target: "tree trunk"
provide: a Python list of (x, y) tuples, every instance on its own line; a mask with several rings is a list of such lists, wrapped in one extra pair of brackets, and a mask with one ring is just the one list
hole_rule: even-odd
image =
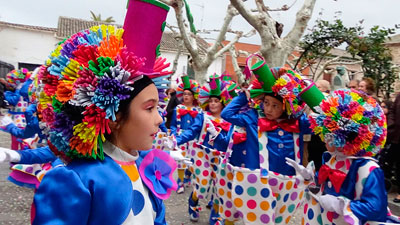
[(194, 69), (195, 76), (195, 80), (199, 82), (200, 85), (202, 85), (206, 82), (207, 78), (207, 68), (203, 68), (198, 70), (196, 69)]
[(288, 57), (291, 52), (286, 49), (282, 47), (276, 46), (275, 47), (263, 45), (260, 50), (260, 51), (262, 55), (266, 61), (267, 65), (271, 68), (272, 67), (283, 67)]

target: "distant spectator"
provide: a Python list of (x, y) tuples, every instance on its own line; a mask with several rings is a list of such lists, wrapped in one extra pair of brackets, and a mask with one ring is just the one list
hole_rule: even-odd
[(359, 87), (359, 85), (360, 81), (355, 79), (354, 79), (350, 81), (348, 85), (348, 88), (353, 89), (358, 89)]
[[(395, 176), (397, 183), (398, 186), (400, 186), (400, 94), (398, 94), (392, 106), (393, 107), (390, 107), (387, 119), (388, 123), (388, 132), (387, 143), (391, 145), (390, 146), (389, 152), (391, 156), (387, 158), (392, 159), (392, 165), (395, 165), (396, 169), (395, 172)], [(400, 203), (400, 189), (398, 189), (398, 195), (393, 201), (397, 203)]]
[(165, 124), (168, 129), (170, 129), (171, 118), (174, 110), (176, 106), (180, 104), (180, 103), (177, 97), (176, 96), (176, 91), (170, 93), (171, 97), (169, 99), (168, 104), (166, 110), (167, 114), (165, 120), (166, 118), (166, 122)]
[(358, 89), (366, 93), (371, 96), (373, 96), (374, 95), (376, 90), (375, 87), (375, 83), (373, 79), (366, 77), (365, 77), (360, 81)]
[(166, 93), (168, 97), (168, 99), (171, 99), (171, 94), (176, 91), (174, 88), (170, 88), (166, 90)]
[(326, 93), (330, 93), (331, 89), (331, 85), (329, 81), (325, 80), (319, 80), (315, 82), (316, 85), (318, 89), (322, 92)]
[(383, 110), (385, 115), (388, 116), (389, 110), (392, 107), (393, 103), (391, 100), (384, 100), (380, 105)]

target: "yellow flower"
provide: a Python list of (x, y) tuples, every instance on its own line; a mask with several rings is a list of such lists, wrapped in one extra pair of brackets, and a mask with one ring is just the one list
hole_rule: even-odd
[(351, 92), (350, 91), (350, 95), (354, 101), (358, 101), (356, 100), (360, 99), (360, 97), (357, 93)]
[(275, 85), (282, 86), (286, 85), (287, 84), (286, 80), (285, 80), (281, 78), (280, 78), (276, 81)]
[(356, 113), (357, 114), (352, 115), (352, 120), (357, 121), (358, 121), (362, 119), (362, 114)]

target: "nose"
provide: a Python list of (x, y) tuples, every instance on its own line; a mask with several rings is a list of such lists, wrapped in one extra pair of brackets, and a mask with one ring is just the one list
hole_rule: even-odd
[(157, 127), (160, 126), (163, 121), (163, 120), (159, 113), (157, 111), (155, 120)]

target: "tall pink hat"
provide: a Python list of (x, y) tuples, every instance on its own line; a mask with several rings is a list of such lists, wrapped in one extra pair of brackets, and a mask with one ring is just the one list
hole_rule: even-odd
[(161, 38), (166, 25), (165, 21), (169, 10), (168, 6), (160, 2), (153, 0), (130, 0), (128, 3), (128, 7), (123, 29), (124, 29), (123, 39), (125, 44), (130, 52), (134, 52), (137, 57), (146, 57), (145, 65), (140, 70), (143, 74), (150, 75), (154, 73), (153, 69), (156, 57), (160, 55), (159, 51)]

